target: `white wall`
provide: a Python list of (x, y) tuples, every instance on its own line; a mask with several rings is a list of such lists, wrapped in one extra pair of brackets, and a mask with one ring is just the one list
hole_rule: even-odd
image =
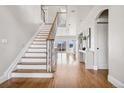
[[(4, 73), (8, 68), (10, 65), (14, 60), (20, 51), (25, 45), (28, 41), (33, 35), (36, 31), (41, 23), (40, 16), (40, 6), (0, 6), (0, 76), (4, 74)], [(2, 39), (7, 39), (8, 42), (5, 44), (2, 43)]]
[(54, 19), (56, 15), (56, 13), (60, 11), (60, 8), (66, 7), (64, 6), (59, 5), (61, 6), (57, 5), (59, 6), (56, 5), (52, 6), (53, 5), (49, 6), (50, 5), (46, 6), (45, 5), (46, 13), (46, 23), (53, 23)]
[[(77, 17), (77, 7), (75, 6), (68, 6), (67, 11), (67, 31), (68, 35), (73, 35), (71, 36), (75, 35), (76, 37), (76, 31)], [(73, 11), (75, 12), (72, 12)]]
[(61, 36), (59, 37), (64, 36), (70, 36), (69, 32), (67, 35), (67, 31), (68, 32), (66, 27), (58, 27), (57, 30), (56, 35), (57, 37)]
[[(92, 8), (94, 7), (91, 5), (82, 6), (81, 4), (80, 6), (76, 6), (77, 7), (77, 34), (79, 34), (82, 31), (84, 30), (81, 27), (82, 22), (84, 22)], [(81, 28), (81, 29), (80, 28)]]
[(114, 83), (117, 87), (124, 87), (124, 71), (123, 73), (124, 67), (124, 6), (111, 6), (109, 12), (109, 80)]

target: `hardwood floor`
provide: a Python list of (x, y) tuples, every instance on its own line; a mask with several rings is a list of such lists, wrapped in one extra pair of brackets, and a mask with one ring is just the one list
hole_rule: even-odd
[(78, 63), (74, 61), (72, 62), (62, 63), (60, 62), (57, 67), (57, 70), (53, 79), (49, 79), (43, 78), (45, 79), (35, 78), (29, 78), (31, 79), (23, 78), (13, 78), (7, 81), (0, 85), (1, 88), (108, 88), (115, 87), (112, 84), (107, 81), (107, 74), (108, 74), (107, 70), (97, 70), (99, 71), (89, 70), (85, 69), (85, 65), (82, 63)]

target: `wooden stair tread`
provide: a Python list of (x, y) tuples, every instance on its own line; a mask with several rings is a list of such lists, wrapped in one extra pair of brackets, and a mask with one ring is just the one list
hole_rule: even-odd
[(39, 36), (37, 37), (36, 35), (35, 39), (41, 39), (42, 40), (47, 38), (47, 36), (41, 37), (43, 36)]
[(33, 38), (35, 39), (42, 40), (46, 40), (47, 36), (45, 37), (46, 36), (42, 37), (38, 36), (38, 37)]
[(49, 73), (45, 70), (41, 70), (37, 69), (38, 70), (30, 69), (18, 69), (12, 72), (15, 73)]
[(50, 32), (50, 29), (40, 29), (40, 32)]
[(47, 38), (47, 36), (42, 37), (44, 36), (36, 36), (35, 39), (41, 39), (42, 40)]
[(39, 38), (43, 39), (49, 37), (47, 36), (37, 36), (34, 38)]
[(37, 36), (39, 37), (34, 37), (34, 40), (40, 40), (45, 41), (47, 37), (41, 37)]
[(44, 30), (43, 32), (43, 30), (38, 33), (49, 33), (51, 31), (49, 30)]
[(30, 62), (25, 62), (21, 63), (18, 63), (18, 65), (46, 65), (46, 62), (34, 62), (28, 63)]
[(43, 31), (46, 30), (44, 31), (49, 30), (50, 30), (50, 28), (43, 28), (39, 30)]
[(39, 33), (36, 35), (48, 35), (50, 33)]
[(37, 35), (34, 37), (47, 37), (49, 35)]
[(43, 33), (41, 32), (36, 35), (47, 35), (48, 37), (49, 33)]
[(43, 39), (49, 37), (47, 36), (35, 36), (35, 38), (39, 38)]

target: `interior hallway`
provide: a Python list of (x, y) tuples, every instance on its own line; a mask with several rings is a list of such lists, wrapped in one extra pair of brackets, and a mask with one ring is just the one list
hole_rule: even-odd
[(86, 87), (84, 88), (96, 87), (100, 88), (103, 87), (115, 87), (112, 84), (107, 81), (107, 74), (108, 74), (107, 70), (100, 70), (96, 71), (90, 70), (85, 69), (85, 64), (76, 62), (76, 61), (73, 56), (73, 55), (68, 54), (64, 53), (58, 53), (58, 61), (57, 71), (55, 73), (55, 77), (52, 79), (46, 78), (42, 79), (38, 78), (29, 78), (31, 79), (23, 78), (19, 78), (14, 79), (14, 78), (7, 81), (0, 85), (0, 87), (17, 88), (48, 88), (54, 87), (59, 88), (79, 88)]

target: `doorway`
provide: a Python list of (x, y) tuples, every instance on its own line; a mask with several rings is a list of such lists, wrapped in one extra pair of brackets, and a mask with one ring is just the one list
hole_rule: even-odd
[(97, 46), (97, 65), (98, 69), (108, 69), (108, 9), (107, 9), (103, 11), (98, 17), (96, 21), (96, 27), (97, 33), (96, 31), (97, 34), (97, 38), (96, 36), (97, 39), (96, 40), (97, 44), (96, 48)]
[(75, 62), (76, 58), (75, 54), (76, 56), (76, 40), (73, 40), (69, 39), (67, 40), (56, 40), (55, 45), (57, 52), (58, 58), (58, 62), (57, 60), (58, 64), (70, 64)]
[(57, 42), (56, 41), (57, 47), (57, 51), (60, 52), (66, 52), (66, 41), (62, 40), (61, 40)]

